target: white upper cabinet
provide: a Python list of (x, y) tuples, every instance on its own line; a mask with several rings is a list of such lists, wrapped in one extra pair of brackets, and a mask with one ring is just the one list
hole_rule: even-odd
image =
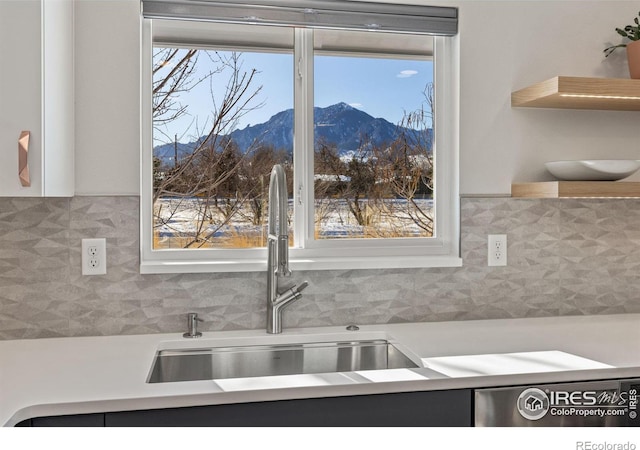
[[(0, 0), (0, 196), (61, 197), (74, 196), (74, 115), (73, 0)], [(29, 131), (28, 166), (31, 186), (24, 186), (19, 175), (19, 158), (18, 141), (22, 131)]]

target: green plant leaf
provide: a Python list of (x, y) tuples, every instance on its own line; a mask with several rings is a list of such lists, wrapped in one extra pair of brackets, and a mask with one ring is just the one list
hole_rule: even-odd
[(623, 29), (616, 28), (617, 33), (624, 37), (627, 37), (627, 35), (626, 31), (622, 30)]
[[(615, 31), (621, 36), (629, 39), (632, 41), (640, 41), (640, 21), (638, 17), (634, 17), (633, 21), (637, 26), (629, 25), (625, 26), (624, 29), (619, 28), (615, 28)], [(618, 48), (622, 47), (626, 47), (626, 44), (620, 44), (609, 47), (604, 50), (605, 54), (607, 57), (612, 53)], [(638, 15), (640, 18), (640, 11)]]

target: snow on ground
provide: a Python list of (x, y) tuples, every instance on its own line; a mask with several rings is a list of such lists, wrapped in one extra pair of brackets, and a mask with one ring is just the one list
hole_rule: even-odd
[[(251, 219), (253, 214), (245, 204), (225, 223), (224, 216), (221, 212), (211, 212), (204, 222), (201, 211), (205, 200), (198, 198), (162, 198), (155, 205), (155, 234), (159, 239), (161, 247), (176, 247), (170, 242), (178, 238), (193, 237), (199, 230), (206, 235), (210, 235), (224, 247), (224, 241), (240, 235), (255, 237), (258, 241), (266, 242), (266, 207), (264, 211), (264, 225), (253, 225)], [(371, 219), (369, 227), (359, 225), (350, 211), (346, 201), (338, 199), (323, 199), (315, 201), (315, 212), (316, 228), (319, 239), (382, 237), (416, 237), (425, 236), (424, 232), (408, 215), (410, 205), (405, 199), (389, 199), (384, 201), (384, 208), (363, 206), (364, 211)], [(419, 208), (432, 215), (433, 199), (416, 200)], [(289, 200), (289, 218), (293, 211), (293, 200)]]

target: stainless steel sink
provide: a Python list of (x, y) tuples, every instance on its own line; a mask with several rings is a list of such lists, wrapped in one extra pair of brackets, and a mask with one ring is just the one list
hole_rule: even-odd
[(261, 346), (222, 347), (195, 349), (161, 350), (157, 352), (147, 383), (154, 383), (265, 376), (299, 374), (306, 374), (401, 368), (413, 368), (420, 367), (386, 340), (292, 344)]

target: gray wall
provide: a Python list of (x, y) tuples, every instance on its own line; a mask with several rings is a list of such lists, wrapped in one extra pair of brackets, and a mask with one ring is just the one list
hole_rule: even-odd
[[(480, 319), (640, 312), (640, 276), (640, 200), (529, 200), (502, 198), (465, 198), (462, 202), (462, 244), (463, 268), (323, 271), (294, 273), (295, 279), (307, 279), (311, 282), (302, 299), (288, 308), (284, 315), (284, 328), (332, 325)], [(185, 328), (185, 313), (195, 311), (204, 317), (203, 330), (260, 329), (265, 326), (266, 277), (263, 273), (158, 275), (140, 275), (138, 265), (138, 197), (77, 197), (70, 199), (0, 199), (0, 339), (70, 336), (180, 332)], [(80, 272), (80, 239), (91, 237), (107, 237), (108, 271), (106, 276), (83, 277)], [(507, 233), (509, 238), (507, 267), (486, 267), (486, 234)]]

